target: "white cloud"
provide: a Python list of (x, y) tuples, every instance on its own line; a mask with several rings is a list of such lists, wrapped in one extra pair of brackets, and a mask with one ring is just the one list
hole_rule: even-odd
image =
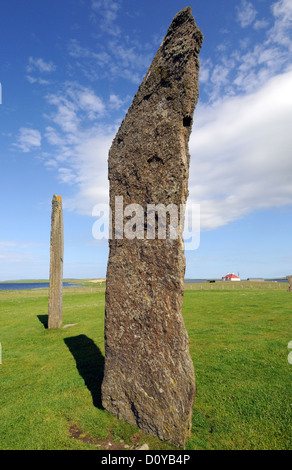
[(93, 22), (97, 22), (99, 19), (99, 24), (101, 31), (105, 32), (113, 36), (119, 36), (121, 32), (120, 28), (115, 22), (117, 18), (118, 14), (118, 10), (120, 9), (120, 5), (118, 1), (108, 0), (92, 0), (91, 4), (92, 10), (90, 17)]
[(257, 209), (276, 207), (292, 203), (292, 166), (290, 138), (290, 124), (292, 120), (292, 96), (289, 91), (292, 78), (292, 72), (273, 77), (258, 91), (246, 96), (230, 98), (213, 106), (199, 107), (195, 115), (195, 124), (190, 142), (191, 163), (190, 180), (190, 200), (201, 204), (202, 227), (211, 229), (225, 224)]
[(51, 83), (50, 80), (44, 79), (38, 77), (34, 77), (30, 75), (27, 75), (26, 77), (28, 81), (32, 84), (37, 83), (41, 85), (49, 85)]
[(95, 94), (93, 90), (87, 87), (83, 87), (75, 83), (66, 83), (63, 91), (56, 94), (50, 94), (46, 97), (49, 104), (55, 107), (55, 111), (45, 117), (49, 119), (59, 126), (61, 130), (66, 135), (60, 135), (52, 126), (48, 126), (46, 130), (46, 136), (49, 142), (53, 145), (62, 145), (64, 152), (64, 144), (70, 143), (71, 144), (78, 141), (78, 134), (82, 122), (92, 121), (102, 116), (105, 110), (105, 105), (100, 97)]
[[(107, 202), (108, 191), (107, 180), (107, 163), (108, 151), (117, 128), (115, 125), (104, 126), (98, 123), (98, 118), (104, 113), (105, 105), (99, 97), (89, 88), (82, 87), (75, 83), (67, 83), (62, 94), (47, 96), (47, 101), (56, 109), (46, 117), (53, 123), (46, 127), (45, 136), (48, 143), (54, 147), (54, 151), (46, 160), (45, 165), (50, 169), (56, 169), (60, 182), (76, 186), (76, 195), (69, 200), (64, 200), (64, 208), (78, 212), (90, 214), (94, 205), (100, 202)], [(118, 108), (125, 102), (116, 95), (112, 94), (109, 99), (109, 107)]]
[(38, 130), (24, 127), (19, 128), (19, 134), (17, 138), (17, 142), (13, 144), (15, 147), (19, 148), (22, 152), (27, 153), (33, 150), (37, 149), (41, 147), (41, 135), (39, 131)]
[(116, 40), (114, 40), (109, 42), (109, 48), (119, 67), (122, 67), (123, 71), (129, 70), (132, 74), (136, 70), (147, 70), (148, 66), (151, 61), (152, 53), (147, 54), (143, 51), (139, 51), (140, 47), (139, 43), (134, 46), (129, 47)]
[(119, 109), (130, 99), (127, 96), (125, 99), (121, 99), (118, 95), (114, 94), (111, 94), (109, 100), (109, 107), (112, 109), (118, 110)]
[(95, 95), (93, 91), (87, 88), (83, 89), (83, 91), (82, 89), (76, 97), (79, 106), (82, 110), (86, 112), (89, 119), (94, 119), (105, 111), (105, 106), (102, 101), (99, 97)]
[(78, 66), (85, 76), (92, 81), (99, 79), (111, 78), (111, 80), (119, 78), (123, 78), (139, 85), (153, 57), (152, 45), (149, 43), (143, 45), (136, 41), (130, 45), (128, 43), (128, 37), (124, 36), (123, 41), (115, 37), (108, 41), (106, 45), (98, 45), (96, 50), (82, 46), (77, 39), (71, 40), (68, 46), (69, 55), (75, 59), (79, 59), (74, 63), (74, 67)]
[(217, 85), (221, 86), (220, 85), (228, 83), (228, 80), (229, 68), (219, 64), (214, 67), (213, 72), (211, 76), (211, 81), (215, 87)]
[(209, 59), (202, 60), (201, 77), (200, 81), (203, 85), (203, 90), (208, 96), (210, 102), (215, 102), (222, 96), (229, 96), (254, 92), (264, 85), (266, 81), (276, 75), (291, 70), (292, 32), (292, 5), (291, 0), (280, 0), (272, 4), (271, 9), (273, 23), (269, 18), (270, 28), (265, 18), (254, 22), (255, 11), (249, 2), (243, 0), (240, 7), (237, 7), (237, 13), (243, 25), (253, 23), (253, 29), (263, 29), (260, 40), (254, 41), (254, 32), (239, 40), (239, 48), (231, 47), (227, 41), (223, 42), (224, 48), (220, 47), (220, 62), (216, 62)]
[(46, 167), (50, 169), (54, 169), (58, 167), (58, 163), (55, 159), (51, 158), (50, 158), (46, 160), (44, 164), (45, 164)]
[[(51, 159), (47, 161), (47, 165), (56, 169), (58, 173), (58, 177), (61, 182), (72, 185), (76, 188), (76, 194), (70, 199), (63, 199), (64, 208), (73, 211), (84, 214), (90, 215), (95, 204), (108, 202), (108, 183), (107, 166), (108, 152), (117, 129), (107, 129), (96, 127), (88, 131), (79, 131), (78, 136), (78, 141), (68, 147), (68, 158), (61, 161), (57, 158), (52, 161)], [(61, 148), (57, 149), (61, 154)]]
[(110, 56), (106, 51), (102, 51), (96, 52), (92, 50), (87, 47), (81, 46), (78, 40), (74, 39), (72, 40), (71, 40), (68, 47), (69, 51), (69, 55), (75, 58), (90, 59), (94, 60), (95, 62), (95, 66), (97, 65), (102, 67), (106, 65), (110, 60)]
[(75, 196), (69, 200), (64, 200), (64, 208), (91, 215), (94, 205), (101, 203), (108, 203), (108, 169), (107, 162), (109, 149), (116, 131), (107, 132), (103, 129), (97, 129), (88, 136), (80, 139), (80, 143), (74, 148), (74, 157), (72, 165), (76, 176), (76, 181), (78, 190)]
[(287, 48), (291, 53), (292, 49), (292, 4), (291, 0), (280, 0), (272, 5), (272, 12), (275, 18), (275, 22), (273, 26), (269, 32), (269, 40), (279, 45)]
[(44, 59), (40, 58), (29, 57), (28, 64), (26, 68), (27, 75), (26, 76), (27, 80), (32, 84), (48, 85), (51, 84), (51, 80), (45, 79), (41, 76), (41, 77), (36, 76), (36, 74), (46, 74), (56, 71), (56, 66), (52, 61), (46, 62)]
[(239, 8), (238, 6), (236, 10), (237, 11), (237, 15), (236, 20), (240, 23), (241, 27), (245, 28), (246, 27), (253, 23), (257, 14), (257, 12), (254, 7), (252, 3), (247, 1), (248, 0), (241, 0), (241, 4)]
[(64, 132), (73, 134), (77, 132), (78, 127), (80, 119), (77, 115), (77, 109), (75, 104), (71, 101), (65, 97), (61, 95), (56, 95), (50, 94), (52, 95), (48, 95), (47, 99), (50, 104), (55, 106), (57, 109), (53, 114), (52, 112), (51, 118), (55, 123), (59, 125)]
[(64, 137), (59, 134), (53, 127), (49, 126), (47, 126), (45, 136), (50, 145), (62, 147), (64, 144)]
[(269, 22), (267, 20), (263, 19), (262, 20), (258, 20), (254, 22), (253, 28), (256, 30), (258, 30), (266, 28), (269, 24)]
[(29, 57), (29, 62), (26, 69), (28, 73), (30, 73), (34, 71), (37, 71), (41, 73), (48, 73), (52, 72), (56, 70), (56, 66), (55, 65), (52, 61), (46, 62), (44, 59), (40, 58)]
[(72, 169), (68, 168), (64, 168), (62, 167), (58, 169), (59, 177), (60, 181), (63, 183), (69, 184), (73, 184), (76, 180), (76, 177), (73, 172)]

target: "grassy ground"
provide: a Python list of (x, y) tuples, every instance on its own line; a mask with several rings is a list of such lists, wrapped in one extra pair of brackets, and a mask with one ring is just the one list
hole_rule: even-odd
[[(173, 449), (175, 447), (144, 434), (135, 427), (117, 419), (102, 409), (100, 397), (104, 352), (103, 329), (104, 305), (104, 288), (95, 285), (89, 287), (64, 289), (63, 312), (63, 326), (72, 325), (56, 330), (47, 330), (48, 290), (0, 291), (0, 340), (2, 347), (2, 364), (0, 368), (0, 414), (1, 418), (0, 449), (115, 449), (132, 448), (139, 444), (148, 443), (150, 450)], [(186, 285), (183, 313), (190, 340), (190, 349), (196, 371), (197, 391), (194, 409), (192, 434), (186, 449), (291, 449), (291, 383), (292, 367), (287, 360), (288, 353), (287, 344), (292, 338), (291, 317), (292, 293), (287, 292), (287, 284), (265, 283), (217, 283)]]

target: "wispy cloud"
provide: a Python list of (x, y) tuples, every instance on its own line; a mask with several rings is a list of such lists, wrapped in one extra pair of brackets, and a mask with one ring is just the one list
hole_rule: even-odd
[(73, 184), (75, 181), (76, 183), (76, 176), (72, 170), (72, 169), (64, 167), (65, 168), (61, 167), (58, 170), (59, 178), (62, 183), (71, 184)]
[(109, 106), (111, 109), (118, 110), (128, 102), (130, 98), (127, 96), (126, 98), (122, 99), (117, 95), (115, 94), (111, 94), (109, 98)]
[(107, 0), (91, 0), (91, 6), (92, 10), (90, 15), (90, 19), (94, 22), (99, 22), (99, 25), (102, 32), (105, 32), (113, 36), (119, 36), (121, 33), (121, 29), (116, 23), (116, 21), (120, 7), (121, 7), (119, 1)]
[(252, 3), (247, 1), (248, 0), (241, 0), (241, 4), (240, 6), (236, 8), (237, 15), (236, 16), (237, 21), (240, 23), (241, 27), (245, 28), (246, 27), (253, 23), (256, 17), (257, 13), (257, 12)]
[[(94, 46), (86, 44), (82, 44), (79, 39), (73, 38), (69, 41), (68, 46), (69, 56), (76, 60), (73, 67), (78, 67), (88, 79), (93, 82), (99, 79), (109, 79), (112, 81), (122, 78), (138, 85), (141, 81), (153, 57), (153, 44), (157, 45), (157, 35), (150, 37), (147, 43), (141, 43), (139, 37), (135, 40), (130, 40), (128, 32), (123, 33), (121, 19), (117, 17), (121, 14), (125, 14), (121, 8), (121, 0), (91, 0), (91, 19), (99, 25), (93, 36), (96, 41)], [(109, 40), (104, 41), (105, 35)]]
[(253, 27), (255, 30), (259, 30), (264, 29), (268, 27), (269, 23), (266, 19), (263, 19), (255, 21)]
[(30, 73), (37, 70), (38, 72), (43, 73), (49, 73), (55, 71), (56, 67), (54, 63), (52, 61), (46, 62), (44, 59), (40, 58), (29, 57), (28, 64), (26, 68), (26, 72)]
[(36, 74), (48, 74), (56, 70), (56, 66), (52, 61), (46, 62), (44, 59), (40, 58), (29, 57), (28, 64), (26, 68), (27, 75), (26, 76), (27, 80), (32, 84), (48, 85), (52, 82), (48, 79), (45, 79), (41, 76), (36, 76)]
[(137, 42), (134, 44), (128, 45), (119, 41), (115, 37), (108, 41), (107, 46), (97, 46), (97, 50), (87, 47), (81, 45), (78, 40), (72, 39), (68, 45), (69, 55), (75, 59), (80, 59), (74, 65), (78, 67), (84, 74), (87, 78), (93, 81), (106, 78), (113, 80), (120, 78), (126, 79), (133, 83), (138, 84), (140, 83), (152, 57), (152, 52), (149, 53), (150, 45), (143, 46)]
[(91, 59), (95, 61), (95, 67), (99, 66), (102, 67), (106, 65), (110, 62), (111, 57), (108, 53), (102, 50), (98, 52), (94, 51), (87, 47), (82, 46), (78, 40), (76, 39), (71, 39), (71, 40), (68, 46), (69, 54), (71, 57), (85, 59)]
[(75, 101), (79, 108), (87, 114), (88, 119), (93, 120), (104, 113), (105, 109), (105, 106), (101, 98), (95, 95), (95, 94), (91, 89), (87, 88), (83, 88), (78, 91), (77, 96), (74, 90), (70, 90), (70, 94), (71, 98)]
[(75, 104), (66, 97), (59, 94), (50, 94), (47, 98), (48, 102), (56, 107), (56, 111), (52, 112), (50, 116), (51, 120), (56, 124), (65, 132), (74, 134), (77, 130), (80, 119), (77, 115), (77, 108)]
[(13, 145), (21, 150), (22, 152), (27, 153), (33, 150), (39, 149), (41, 146), (41, 134), (38, 129), (34, 129), (23, 127), (22, 126), (19, 130), (19, 134), (17, 137), (17, 141)]
[(73, 198), (64, 201), (64, 207), (77, 212), (90, 215), (95, 204), (102, 203), (108, 203), (108, 181), (107, 166), (108, 152), (117, 129), (101, 129), (96, 128), (89, 136), (89, 134), (80, 140), (79, 144), (74, 147), (74, 157), (71, 166), (74, 172), (77, 191)]
[[(56, 123), (65, 134), (71, 134), (71, 141), (78, 132), (81, 121), (92, 121), (102, 116), (105, 110), (105, 105), (102, 99), (95, 94), (93, 90), (87, 87), (84, 87), (76, 83), (66, 82), (62, 91), (55, 94), (50, 94), (46, 97), (49, 104), (53, 106), (55, 109), (47, 118)], [(63, 136), (62, 138), (49, 126), (48, 132), (50, 142), (58, 146), (60, 139), (64, 141)]]
[(41, 85), (47, 85), (51, 84), (51, 81), (49, 80), (38, 77), (34, 77), (30, 75), (26, 75), (27, 80), (32, 84), (37, 83)]
[(270, 41), (286, 48), (291, 52), (292, 50), (292, 4), (290, 0), (280, 0), (272, 5), (272, 11), (275, 18), (275, 23), (269, 32), (269, 39)]
[(220, 63), (207, 59), (203, 60), (201, 66), (201, 81), (204, 85), (204, 91), (208, 96), (209, 102), (215, 102), (223, 96), (227, 97), (240, 94), (252, 93), (265, 84), (270, 78), (291, 68), (292, 34), (292, 9), (291, 2), (284, 0), (279, 0), (272, 5), (271, 9), (274, 21), (269, 28), (265, 19), (260, 19), (254, 23), (255, 14), (248, 1), (242, 0), (241, 7), (237, 7), (237, 14), (244, 25), (253, 25), (254, 29), (264, 28), (263, 37), (259, 42), (250, 41), (248, 35), (240, 40), (238, 48), (225, 42), (219, 45), (217, 49), (220, 53)]
[[(75, 195), (69, 199), (64, 199), (64, 208), (84, 214), (91, 215), (95, 203), (108, 203), (108, 187), (107, 164), (108, 152), (117, 129), (111, 128), (107, 129), (101, 126), (96, 126), (88, 130), (79, 130), (78, 136), (75, 142), (71, 142), (65, 140), (61, 147), (57, 147), (57, 154), (54, 160), (59, 180), (63, 183), (73, 185), (76, 189)], [(64, 156), (62, 150), (65, 146), (67, 150), (67, 157), (61, 161)], [(61, 158), (57, 157), (61, 154)], [(50, 167), (52, 162), (50, 160)]]
[(54, 110), (46, 116), (50, 123), (47, 127), (44, 135), (48, 143), (54, 147), (54, 151), (46, 157), (45, 166), (56, 171), (60, 182), (76, 186), (76, 195), (69, 200), (64, 200), (64, 207), (70, 210), (90, 214), (94, 205), (99, 202), (107, 202), (108, 189), (107, 184), (107, 161), (108, 151), (117, 128), (115, 124), (106, 125), (99, 123), (99, 117), (103, 116), (106, 106), (110, 109), (118, 109), (124, 104), (124, 100), (120, 99), (118, 95), (111, 94), (106, 104), (96, 95), (92, 89), (82, 87), (76, 83), (66, 83), (62, 92), (56, 95), (48, 95), (47, 100)]

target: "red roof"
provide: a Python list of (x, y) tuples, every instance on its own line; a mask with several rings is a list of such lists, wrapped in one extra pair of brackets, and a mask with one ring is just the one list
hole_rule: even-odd
[(233, 274), (228, 274), (225, 276), (221, 278), (224, 279), (229, 279), (234, 278), (239, 279), (239, 277)]

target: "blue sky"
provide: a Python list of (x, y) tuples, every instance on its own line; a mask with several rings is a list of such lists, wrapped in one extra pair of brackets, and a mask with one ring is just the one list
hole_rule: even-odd
[(292, 179), (291, 124), (292, 120), (292, 0), (190, 0), (186, 3), (179, 0), (140, 1), (136, 0), (3, 0), (1, 4), (0, 25), (0, 80), (2, 87), (2, 102), (0, 106), (1, 212), (0, 239), (0, 280), (48, 278), (51, 201), (54, 193), (63, 197), (65, 242), (64, 277), (87, 278), (105, 277), (108, 252), (107, 242), (93, 239), (92, 227), (96, 219), (91, 215), (95, 204), (108, 202), (107, 155), (113, 138), (161, 42), (174, 15), (184, 6), (191, 6), (196, 22), (204, 34), (204, 41), (200, 56), (200, 99), (194, 115), (194, 124), (190, 142), (191, 164), (189, 186), (189, 201), (201, 205), (201, 232), (199, 249), (186, 252), (187, 269), (186, 276), (195, 278), (220, 277), (233, 270), (243, 278), (285, 276), (292, 273), (291, 231)]

